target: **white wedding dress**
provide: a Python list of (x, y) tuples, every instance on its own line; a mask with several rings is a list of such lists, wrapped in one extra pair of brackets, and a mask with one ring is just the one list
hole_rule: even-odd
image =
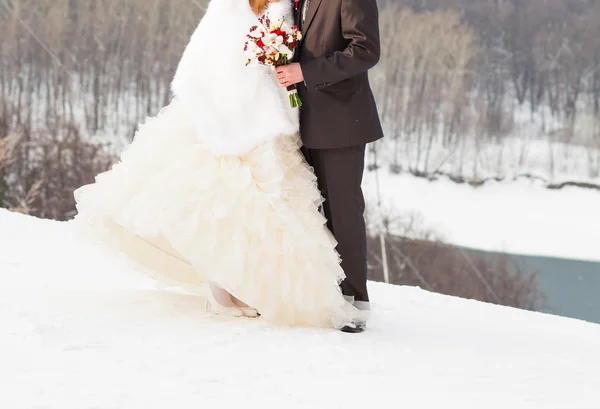
[[(174, 99), (171, 104), (141, 125), (132, 142), (112, 169), (97, 176), (95, 183), (75, 191), (78, 213), (74, 222), (134, 263), (135, 267), (162, 282), (204, 296), (210, 291), (208, 283), (214, 282), (257, 310), (264, 319), (279, 325), (342, 327), (359, 313), (341, 293), (338, 284), (344, 277), (335, 248), (336, 243), (317, 207), (322, 201), (314, 175), (299, 152), (298, 111), (289, 106), (286, 90), (279, 87), (273, 70), (267, 67), (246, 67), (243, 48), (247, 32), (258, 21), (246, 0), (213, 0), (184, 53), (173, 82)], [(271, 4), (266, 11), (272, 20), (282, 17), (291, 20), (291, 7), (287, 0)]]

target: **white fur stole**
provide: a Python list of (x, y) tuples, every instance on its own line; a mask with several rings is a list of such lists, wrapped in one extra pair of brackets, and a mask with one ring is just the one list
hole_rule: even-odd
[[(265, 66), (245, 66), (246, 61), (243, 50), (249, 28), (257, 23), (257, 17), (250, 8), (247, 0), (211, 0), (205, 15), (193, 35), (185, 50), (172, 83), (172, 89), (176, 98), (180, 100), (194, 122), (198, 139), (208, 150), (217, 155), (243, 155), (262, 143), (284, 135), (292, 135), (298, 132), (298, 110), (289, 106), (287, 91), (279, 86), (273, 69)], [(288, 21), (292, 20), (291, 4), (286, 0), (268, 4), (267, 13), (272, 21), (283, 17)]]

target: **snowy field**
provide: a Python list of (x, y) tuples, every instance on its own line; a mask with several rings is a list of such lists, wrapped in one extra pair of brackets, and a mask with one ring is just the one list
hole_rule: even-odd
[(281, 408), (319, 408), (502, 409), (598, 409), (600, 405), (600, 325), (433, 294), (418, 289), (371, 283), (370, 289), (377, 306), (368, 331), (354, 336), (331, 330), (276, 328), (260, 320), (220, 318), (201, 312), (201, 301), (195, 297), (156, 287), (153, 283), (77, 239), (69, 224), (31, 218), (0, 210), (0, 404), (1, 409), (26, 409)]
[[(397, 175), (381, 170), (365, 173), (364, 184), (365, 195), (373, 210), (377, 210), (378, 184), (381, 195), (383, 212), (393, 217), (401, 217), (400, 221), (415, 216), (419, 221), (421, 227), (433, 230), (448, 243), (482, 250), (593, 261), (600, 261), (600, 191), (574, 187), (568, 187), (558, 190), (547, 189), (539, 181), (521, 180), (513, 182), (491, 182), (481, 187), (472, 187), (466, 184), (458, 184), (446, 179), (431, 182), (408, 174)], [(400, 223), (390, 227), (392, 231), (402, 235), (403, 231)]]

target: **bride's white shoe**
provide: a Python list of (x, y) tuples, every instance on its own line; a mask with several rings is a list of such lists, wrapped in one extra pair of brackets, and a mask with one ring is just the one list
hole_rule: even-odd
[(230, 306), (226, 306), (217, 301), (210, 285), (207, 292), (206, 290), (207, 296), (206, 298), (207, 302), (207, 311), (220, 315), (226, 315), (236, 317), (241, 317), (245, 315), (241, 309), (234, 305)]
[(250, 318), (255, 318), (259, 316), (258, 312), (255, 308), (251, 307), (236, 297), (235, 296), (231, 296), (234, 305), (241, 310), (244, 316)]
[(244, 316), (251, 318), (255, 318), (259, 316), (258, 311), (255, 309), (251, 307), (238, 307), (242, 312)]

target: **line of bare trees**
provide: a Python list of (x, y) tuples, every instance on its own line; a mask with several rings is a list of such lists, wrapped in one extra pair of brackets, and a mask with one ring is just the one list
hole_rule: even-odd
[[(408, 171), (421, 176), (450, 175), (454, 180), (476, 182), (489, 178), (502, 179), (525, 175), (538, 177), (556, 185), (571, 180), (600, 184), (600, 35), (600, 2), (572, 0), (381, 0), (382, 61), (371, 75), (387, 136), (376, 156), (377, 166), (391, 167), (391, 171)], [(42, 179), (38, 215), (66, 219), (74, 212), (71, 191), (111, 164), (119, 150), (132, 136), (136, 126), (146, 115), (153, 115), (170, 100), (169, 84), (182, 51), (204, 11), (208, 0), (0, 0), (0, 139), (14, 133), (21, 136), (13, 162), (0, 173), (0, 201), (18, 202)], [(59, 157), (64, 166), (54, 164)]]
[(393, 170), (402, 170), (425, 176), (447, 174), (458, 180), (479, 181), (487, 178), (504, 179), (527, 175), (537, 177), (551, 183), (571, 180), (590, 181), (600, 185), (600, 55), (600, 2), (583, 0), (548, 0), (542, 1), (512, 0), (388, 0), (381, 15), (383, 58), (372, 77), (388, 137), (395, 144), (384, 161), (390, 162)]
[(0, 4), (0, 29), (3, 34), (0, 45), (2, 52), (2, 68), (0, 80), (0, 102), (15, 104), (16, 126), (34, 127), (42, 125), (55, 132), (52, 126), (57, 122), (73, 121), (84, 131), (94, 133), (106, 130), (130, 133), (133, 127), (132, 118), (153, 113), (170, 100), (169, 86), (174, 68), (191, 32), (202, 14), (203, 7), (198, 3), (181, 0), (149, 0), (145, 1), (97, 0), (92, 2), (77, 0), (3, 0)]
[(547, 104), (553, 114), (565, 119), (572, 119), (577, 116), (578, 102), (585, 102), (594, 114), (600, 114), (600, 39), (597, 34), (600, 27), (600, 3), (594, 0), (545, 0), (541, 1), (519, 0), (385, 0), (386, 3), (406, 6), (420, 13), (435, 11), (453, 11), (459, 13), (464, 24), (474, 29), (481, 49), (474, 67), (476, 71), (476, 81), (481, 88), (488, 89), (490, 100), (507, 93), (521, 104), (527, 104), (531, 112), (537, 111), (543, 104)]
[[(11, 162), (0, 171), (0, 204), (31, 202), (30, 210), (38, 216), (59, 219), (69, 218), (74, 212), (73, 189), (92, 181), (94, 175), (106, 169), (115, 160), (119, 147), (131, 138), (137, 123), (148, 115), (153, 115), (170, 100), (170, 81), (181, 53), (204, 10), (206, 1), (172, 0), (126, 1), (122, 0), (0, 0), (0, 139), (14, 134), (19, 136), (19, 141), (12, 151)], [(38, 194), (32, 204), (30, 192), (36, 187)]]

